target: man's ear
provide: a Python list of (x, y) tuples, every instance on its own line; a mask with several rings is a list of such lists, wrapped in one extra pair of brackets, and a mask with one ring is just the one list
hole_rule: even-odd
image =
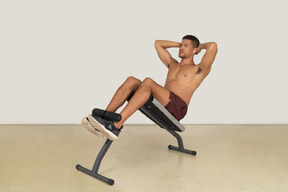
[(193, 54), (197, 54), (198, 52), (198, 48), (194, 48), (193, 53)]

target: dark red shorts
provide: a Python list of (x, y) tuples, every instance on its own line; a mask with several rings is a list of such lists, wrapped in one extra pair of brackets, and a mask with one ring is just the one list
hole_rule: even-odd
[(187, 112), (187, 104), (178, 96), (172, 92), (170, 92), (170, 98), (169, 96), (170, 101), (165, 107), (178, 121), (182, 119), (183, 119)]

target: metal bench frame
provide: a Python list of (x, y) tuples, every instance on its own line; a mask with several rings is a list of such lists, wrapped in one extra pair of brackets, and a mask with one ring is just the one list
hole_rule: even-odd
[[(178, 143), (178, 147), (170, 145), (168, 147), (169, 149), (174, 150), (185, 153), (190, 154), (194, 156), (197, 154), (196, 151), (188, 150), (184, 148), (183, 141), (181, 137), (177, 132), (183, 132), (186, 128), (168, 112), (157, 100), (152, 97), (150, 97), (150, 98), (139, 110), (145, 115), (162, 128), (165, 129), (176, 138)], [(92, 170), (90, 170), (78, 164), (76, 165), (76, 169), (87, 174), (108, 184), (108, 185), (112, 185), (114, 184), (114, 180), (106, 177), (98, 173), (100, 166), (101, 162), (112, 143), (114, 141), (107, 139), (99, 153), (94, 163)], [(114, 134), (118, 136), (121, 133), (115, 129)], [(129, 101), (133, 94), (128, 98), (128, 102)]]

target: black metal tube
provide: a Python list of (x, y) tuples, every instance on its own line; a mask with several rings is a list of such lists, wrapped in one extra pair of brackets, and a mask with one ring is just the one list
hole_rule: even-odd
[(168, 147), (169, 149), (174, 150), (181, 152), (182, 152), (193, 155), (195, 156), (197, 153), (196, 151), (192, 151), (190, 150), (184, 149), (183, 141), (180, 135), (178, 133), (174, 132), (176, 131), (165, 129), (170, 133), (176, 138), (178, 143), (178, 147), (177, 147), (170, 145)]
[(93, 173), (98, 173), (99, 168), (102, 160), (108, 150), (111, 145), (113, 141), (108, 139), (107, 139), (105, 143), (97, 156), (96, 160), (95, 160), (92, 170)]
[(169, 133), (170, 133), (177, 139), (178, 145), (180, 149), (184, 149), (183, 141), (180, 135), (174, 131), (166, 129)]
[(114, 184), (114, 180), (112, 179), (110, 179), (104, 176), (97, 173), (95, 173), (86, 168), (81, 166), (82, 165), (77, 164), (79, 165), (76, 165), (76, 169), (95, 178), (106, 183), (110, 185), (113, 185)]

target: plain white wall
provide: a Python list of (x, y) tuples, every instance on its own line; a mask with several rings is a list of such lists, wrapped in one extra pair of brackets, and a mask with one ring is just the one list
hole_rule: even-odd
[[(149, 76), (162, 85), (165, 81), (167, 70), (158, 57), (154, 48), (154, 40), (161, 39), (180, 41), (185, 34), (195, 34), (201, 42), (214, 41), (218, 43), (218, 54), (211, 73), (195, 93), (192, 99), (187, 116), (181, 122), (185, 124), (196, 123), (233, 123), (237, 124), (256, 123), (288, 123), (287, 76), (288, 69), (287, 54), (288, 35), (287, 22), (287, 2), (283, 0), (265, 1), (230, 1), (226, 0), (192, 1), (159, 0), (155, 1), (118, 0), (108, 1), (80, 1), (56, 0), (42, 1), (31, 0), (0, 1), (0, 63), (1, 67), (0, 74), (0, 124), (36, 123), (66, 123), (79, 124), (82, 118), (88, 115), (94, 107), (105, 108), (116, 90), (129, 75), (142, 79)], [(138, 111), (126, 123), (152, 123)], [(177, 57), (178, 49), (171, 49), (173, 56)], [(202, 54), (195, 58), (196, 62), (200, 61)]]

